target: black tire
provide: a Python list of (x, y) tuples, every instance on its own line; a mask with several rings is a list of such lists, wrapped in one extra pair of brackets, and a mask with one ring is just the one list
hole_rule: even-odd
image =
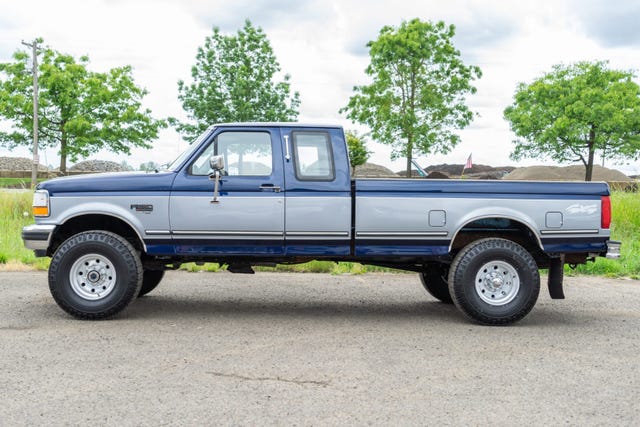
[(425, 271), (419, 273), (420, 279), (423, 286), (431, 296), (446, 304), (454, 304), (449, 291), (448, 278), (449, 265), (431, 264), (425, 267)]
[(164, 270), (144, 270), (143, 273), (142, 285), (138, 295), (138, 297), (142, 297), (152, 291), (158, 286), (164, 275)]
[(467, 317), (479, 323), (487, 325), (507, 325), (522, 319), (530, 312), (537, 300), (540, 288), (540, 278), (535, 260), (527, 250), (518, 244), (509, 240), (497, 238), (489, 238), (476, 241), (463, 248), (454, 259), (451, 265), (448, 279), (450, 293), (454, 303)]
[(143, 270), (139, 255), (130, 243), (119, 235), (105, 231), (94, 230), (80, 233), (69, 238), (59, 246), (51, 260), (48, 277), (51, 294), (58, 305), (69, 314), (80, 319), (101, 319), (110, 317), (124, 310), (139, 293), (142, 284)]

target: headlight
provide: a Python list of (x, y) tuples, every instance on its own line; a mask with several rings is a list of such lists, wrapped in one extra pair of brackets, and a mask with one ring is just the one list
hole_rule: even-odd
[(47, 190), (36, 190), (33, 197), (32, 212), (35, 217), (45, 217), (49, 216), (49, 194)]

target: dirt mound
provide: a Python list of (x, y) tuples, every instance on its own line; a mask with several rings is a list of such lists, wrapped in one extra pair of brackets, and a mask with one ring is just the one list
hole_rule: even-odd
[[(464, 176), (471, 179), (500, 179), (505, 175), (515, 169), (515, 167), (509, 166), (504, 166), (494, 167), (480, 164), (476, 164), (471, 168), (464, 170)], [(446, 175), (451, 178), (460, 178), (464, 164), (442, 164), (438, 165), (431, 165), (423, 169), (432, 174), (436, 172)]]
[(365, 164), (357, 166), (355, 170), (354, 176), (360, 178), (397, 178), (393, 171), (383, 166), (378, 165), (371, 163), (365, 163)]
[[(27, 171), (32, 170), (32, 160), (28, 158), (18, 157), (0, 157), (0, 170), (13, 171)], [(38, 166), (38, 170), (43, 171), (49, 170), (46, 166), (39, 164)]]
[[(585, 175), (585, 170), (584, 166), (578, 165), (564, 167), (556, 166), (534, 166), (519, 168), (504, 176), (504, 180), (533, 180), (556, 181), (584, 181)], [(594, 164), (592, 181), (634, 181), (619, 171), (602, 167)]]
[(128, 171), (133, 169), (124, 167), (120, 164), (112, 161), (92, 160), (88, 160), (77, 163), (69, 169), (70, 171), (95, 172), (115, 172)]

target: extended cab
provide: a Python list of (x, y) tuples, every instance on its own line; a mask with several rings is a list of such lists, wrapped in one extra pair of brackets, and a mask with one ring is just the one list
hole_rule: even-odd
[(621, 243), (610, 241), (611, 209), (608, 184), (414, 179), (352, 179), (344, 135), (341, 127), (279, 123), (214, 124), (165, 170), (154, 173), (112, 173), (59, 178), (39, 184), (34, 194), (33, 210), (37, 223), (23, 228), (23, 241), (40, 256), (50, 256), (49, 285), (54, 299), (65, 311), (79, 318), (97, 319), (111, 316), (123, 310), (132, 300), (156, 288), (165, 271), (186, 262), (218, 262), (234, 273), (253, 273), (252, 266), (279, 263), (298, 263), (312, 260), (351, 261), (418, 272), (425, 290), (441, 301), (455, 304), (468, 317), (483, 324), (508, 324), (523, 318), (536, 303), (540, 286), (539, 269), (549, 269), (548, 286), (552, 298), (564, 298), (562, 284), (564, 264), (581, 264), (600, 256), (618, 258)]

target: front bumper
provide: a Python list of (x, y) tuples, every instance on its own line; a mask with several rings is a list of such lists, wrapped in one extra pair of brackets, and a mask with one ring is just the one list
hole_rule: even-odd
[(25, 247), (37, 251), (45, 251), (49, 246), (52, 234), (56, 226), (54, 225), (46, 225), (32, 224), (34, 225), (25, 226), (22, 231), (22, 237)]
[(606, 242), (607, 246), (607, 249), (606, 258), (611, 259), (619, 259), (620, 257), (621, 242), (619, 241), (614, 241), (610, 240)]

